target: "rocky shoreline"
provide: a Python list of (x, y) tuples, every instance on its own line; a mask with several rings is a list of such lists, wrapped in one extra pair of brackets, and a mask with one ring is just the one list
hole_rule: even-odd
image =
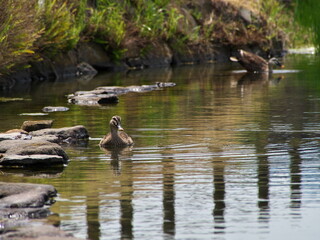
[[(37, 168), (43, 169), (50, 168), (54, 166), (64, 166), (68, 164), (69, 159), (67, 154), (61, 146), (63, 144), (72, 144), (80, 141), (84, 141), (88, 140), (89, 134), (84, 126), (77, 126), (61, 128), (52, 128), (53, 120), (40, 120), (38, 121), (26, 121), (22, 124), (21, 129), (13, 129), (4, 133), (0, 133), (0, 168), (3, 170)], [(40, 184), (0, 182), (0, 213), (2, 226), (1, 230), (1, 239), (53, 239), (77, 239), (64, 232), (52, 226), (44, 224), (34, 224), (30, 220), (47, 218), (51, 213), (48, 207), (54, 203), (54, 199), (57, 195), (57, 190), (51, 185)]]

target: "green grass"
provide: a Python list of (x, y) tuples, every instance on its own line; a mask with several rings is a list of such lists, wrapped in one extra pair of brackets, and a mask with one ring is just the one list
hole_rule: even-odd
[(36, 14), (36, 1), (28, 0), (14, 1), (16, 0), (0, 0), (0, 65), (3, 72), (7, 72), (10, 68), (16, 64), (22, 64), (33, 55), (35, 50), (34, 43), (40, 37), (39, 24), (38, 19), (34, 18)]
[[(295, 0), (295, 17), (298, 22), (304, 27), (304, 32), (307, 33), (303, 39), (306, 41), (312, 42), (315, 47), (317, 48), (317, 52), (320, 52), (320, 17), (319, 13), (320, 5), (320, 1), (316, 0), (311, 0), (305, 1), (299, 0)], [(305, 38), (308, 37), (307, 39)]]

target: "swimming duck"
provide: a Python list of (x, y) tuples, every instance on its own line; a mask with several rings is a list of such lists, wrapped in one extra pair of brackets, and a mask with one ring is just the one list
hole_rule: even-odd
[(121, 120), (120, 116), (113, 116), (110, 121), (109, 126), (110, 124), (110, 133), (103, 137), (104, 138), (100, 141), (99, 146), (104, 147), (122, 147), (129, 146), (133, 145), (133, 141), (131, 137), (126, 134), (121, 126)]
[(267, 61), (261, 57), (253, 53), (242, 50), (237, 50), (234, 57), (230, 57), (231, 62), (232, 61), (238, 62), (249, 72), (272, 72), (272, 67), (275, 66), (283, 67), (283, 66), (279, 61), (277, 58), (272, 58)]

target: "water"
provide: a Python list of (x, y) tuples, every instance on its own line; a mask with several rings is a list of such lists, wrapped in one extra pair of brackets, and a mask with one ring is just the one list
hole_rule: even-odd
[[(56, 225), (80, 238), (89, 238), (93, 240), (112, 239), (308, 239), (318, 239), (320, 232), (318, 225), (320, 218), (320, 108), (319, 59), (312, 55), (290, 55), (285, 61), (286, 69), (275, 71), (271, 79), (261, 76), (255, 80), (244, 74), (237, 65), (210, 65), (151, 70), (124, 73), (102, 74), (89, 82), (56, 82), (34, 85), (29, 88), (22, 86), (1, 95), (8, 98), (12, 97), (25, 99), (25, 101), (1, 102), (0, 131), (17, 128), (26, 120), (55, 119), (54, 128), (81, 124), (86, 126), (91, 137), (87, 145), (65, 147), (71, 162), (66, 167), (35, 171), (16, 169), (2, 169), (0, 181), (17, 182), (45, 183), (54, 185), (60, 194), (50, 209), (54, 213), (43, 221)], [(157, 81), (169, 81), (177, 83), (176, 87), (145, 93), (132, 93), (121, 96), (119, 104), (92, 107), (67, 104), (65, 95), (78, 90), (90, 90), (98, 86), (152, 84)], [(107, 132), (109, 119), (116, 114), (121, 116), (124, 129), (135, 141), (134, 147), (118, 152), (103, 151), (98, 146), (99, 139)], [(67, 112), (57, 112), (42, 116), (33, 113), (41, 113), (42, 107), (49, 106), (66, 106), (71, 109)]]

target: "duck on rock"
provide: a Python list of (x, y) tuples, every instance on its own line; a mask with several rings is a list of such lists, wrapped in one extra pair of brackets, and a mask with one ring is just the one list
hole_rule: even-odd
[(121, 126), (121, 120), (120, 116), (113, 116), (110, 121), (109, 126), (110, 124), (110, 133), (103, 137), (99, 144), (100, 147), (124, 147), (133, 145), (133, 141), (131, 137), (126, 134)]
[(230, 57), (231, 62), (232, 61), (238, 62), (249, 72), (272, 72), (273, 66), (278, 66), (282, 68), (283, 68), (283, 66), (279, 61), (278, 59), (273, 57), (274, 58), (269, 59), (268, 61), (257, 55), (253, 53), (245, 51), (241, 49), (242, 50), (237, 50), (234, 54), (234, 56)]

